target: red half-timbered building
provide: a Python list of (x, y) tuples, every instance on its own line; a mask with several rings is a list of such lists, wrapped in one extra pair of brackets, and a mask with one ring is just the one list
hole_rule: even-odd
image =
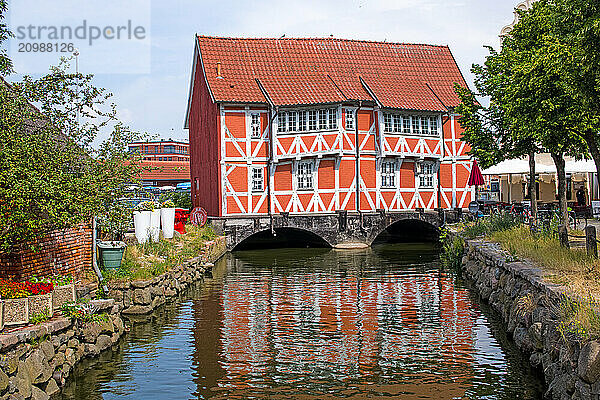
[(361, 41), (330, 38), (316, 39), (247, 39), (197, 36), (185, 127), (189, 129), (193, 205), (205, 208), (211, 216), (280, 213), (325, 213), (339, 210), (360, 211), (450, 208), (467, 206), (474, 196), (474, 190), (467, 185), (471, 164), (468, 145), (461, 141), (461, 129), (453, 109), (460, 102), (453, 89), (455, 83), (467, 86), (448, 46)]

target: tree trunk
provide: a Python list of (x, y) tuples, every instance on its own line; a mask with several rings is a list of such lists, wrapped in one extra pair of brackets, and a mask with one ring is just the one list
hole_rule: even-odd
[[(587, 131), (584, 136), (585, 141), (588, 146), (589, 150), (596, 167), (597, 173), (597, 177), (600, 181), (600, 151), (596, 135), (593, 131)], [(588, 193), (588, 197), (591, 205), (591, 200), (595, 198), (595, 193)], [(590, 192), (594, 192), (594, 186), (593, 181), (589, 183), (591, 188)]]
[(550, 153), (553, 159), (557, 170), (558, 184), (559, 207), (560, 213), (560, 224), (568, 228), (569, 224), (567, 206), (566, 189), (566, 182), (565, 161), (563, 157), (563, 153)]
[(530, 183), (529, 188), (529, 192), (531, 203), (531, 213), (533, 220), (537, 222), (537, 201), (536, 180), (535, 157), (535, 152), (531, 151), (529, 154), (529, 181)]

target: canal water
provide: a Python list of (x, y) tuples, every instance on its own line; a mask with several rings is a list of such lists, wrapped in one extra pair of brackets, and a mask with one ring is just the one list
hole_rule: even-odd
[(364, 250), (342, 251), (327, 249), (282, 249), (245, 251), (227, 255), (217, 263), (210, 277), (173, 302), (156, 311), (148, 321), (131, 321), (131, 330), (115, 349), (77, 367), (61, 395), (62, 399), (363, 399), (541, 399), (544, 389), (542, 379), (506, 337), (499, 317), (480, 302), (455, 274), (441, 270), (437, 250), (434, 244), (385, 244)]

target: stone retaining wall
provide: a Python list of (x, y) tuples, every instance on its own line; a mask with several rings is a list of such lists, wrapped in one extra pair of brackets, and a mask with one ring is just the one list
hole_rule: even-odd
[(186, 288), (193, 282), (202, 278), (205, 272), (211, 268), (214, 261), (222, 256), (226, 250), (226, 244), (225, 237), (219, 237), (214, 240), (206, 243), (204, 254), (189, 260), (159, 276), (148, 280), (113, 282), (108, 284), (109, 291), (108, 295), (116, 301), (123, 309), (122, 313), (126, 315), (137, 315), (150, 313), (159, 306), (165, 303), (166, 299), (174, 296)]
[(0, 336), (0, 399), (24, 399), (43, 400), (58, 392), (76, 364), (84, 358), (96, 356), (102, 351), (116, 343), (124, 331), (124, 325), (120, 315), (120, 309), (113, 299), (107, 300), (93, 300), (89, 303), (94, 307), (97, 313), (107, 313), (106, 321), (84, 323), (72, 321), (63, 317), (54, 318), (50, 321), (20, 329)]
[[(175, 296), (192, 283), (201, 279), (211, 264), (225, 253), (225, 237), (221, 237), (207, 243), (203, 254), (182, 264), (151, 280), (114, 283), (109, 285), (109, 295), (114, 298), (103, 300), (89, 300), (96, 313), (105, 313), (109, 316), (106, 321), (82, 323), (72, 321), (63, 317), (55, 317), (51, 320), (37, 325), (29, 326), (0, 335), (0, 400), (19, 400), (23, 399), (44, 400), (58, 392), (76, 364), (85, 358), (97, 356), (117, 342), (125, 330), (122, 315), (147, 314), (171, 297)], [(77, 287), (76, 292), (79, 299), (92, 297), (97, 284)]]
[(546, 398), (563, 400), (600, 399), (600, 343), (595, 341), (581, 343), (574, 339), (566, 341), (562, 337), (558, 328), (560, 323), (560, 306), (567, 292), (565, 287), (544, 281), (541, 270), (528, 262), (513, 261), (511, 256), (500, 249), (498, 245), (481, 240), (466, 240), (462, 266), (463, 271), (473, 282), (481, 297), (500, 313), (507, 324), (507, 329), (520, 349), (526, 354), (530, 355), (531, 364), (542, 369), (547, 385)]

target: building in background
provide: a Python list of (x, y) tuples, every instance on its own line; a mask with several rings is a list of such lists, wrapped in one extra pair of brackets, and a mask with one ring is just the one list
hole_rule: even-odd
[(248, 214), (303, 213), (323, 213), (341, 210), (364, 211), (466, 207), (473, 198), (474, 190), (467, 185), (472, 163), (467, 153), (470, 148), (462, 140), (458, 117), (451, 110), (460, 103), (453, 89), (455, 83), (467, 86), (448, 46), (438, 46), (336, 39), (253, 39), (197, 37), (185, 126), (190, 131), (192, 190), (193, 206), (203, 206), (211, 216)]
[(178, 184), (190, 181), (190, 166), (189, 143), (181, 141), (170, 140), (135, 142), (129, 144), (129, 152), (140, 152), (142, 165), (150, 167), (150, 169), (142, 173), (142, 182), (144, 186), (149, 186), (160, 187), (171, 186), (175, 187)]

